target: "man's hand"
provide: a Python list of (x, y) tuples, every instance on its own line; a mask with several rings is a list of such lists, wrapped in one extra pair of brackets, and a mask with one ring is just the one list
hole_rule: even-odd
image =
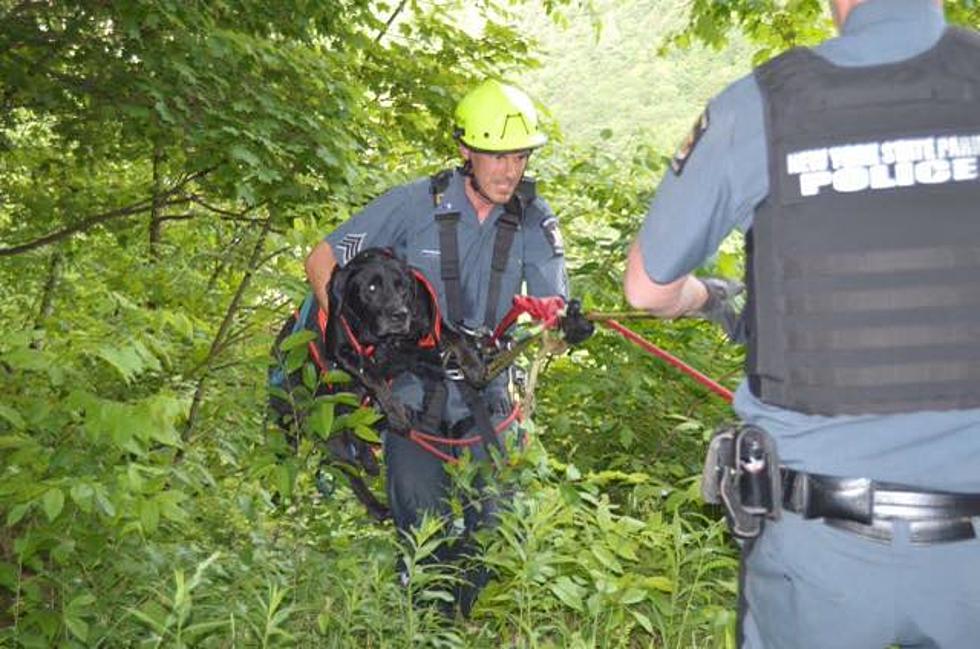
[(738, 296), (744, 292), (744, 286), (741, 282), (724, 278), (714, 277), (703, 277), (698, 279), (704, 286), (708, 295), (707, 299), (700, 308), (687, 314), (691, 317), (697, 317), (705, 319), (720, 325), (728, 336), (729, 340), (735, 343), (744, 343), (746, 339), (745, 325), (738, 302)]
[(569, 344), (577, 344), (582, 342), (592, 336), (595, 330), (594, 324), (586, 318), (581, 309), (581, 302), (577, 299), (571, 299), (568, 303), (565, 310), (565, 315), (559, 319), (559, 326), (565, 341)]

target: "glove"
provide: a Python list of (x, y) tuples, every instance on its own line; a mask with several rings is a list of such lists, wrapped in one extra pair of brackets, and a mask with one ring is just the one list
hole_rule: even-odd
[(565, 311), (565, 315), (559, 319), (559, 327), (563, 335), (565, 341), (569, 344), (577, 344), (583, 342), (594, 334), (595, 328), (594, 323), (587, 319), (581, 309), (581, 302), (577, 299), (573, 299), (568, 302)]
[(745, 321), (740, 311), (738, 296), (744, 292), (744, 285), (739, 281), (716, 277), (704, 277), (699, 279), (704, 285), (708, 294), (708, 298), (701, 308), (688, 314), (692, 317), (699, 317), (720, 325), (732, 343), (745, 343), (747, 336)]

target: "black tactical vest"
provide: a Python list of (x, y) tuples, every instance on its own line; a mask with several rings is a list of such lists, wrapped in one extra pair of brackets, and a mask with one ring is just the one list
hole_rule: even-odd
[(895, 64), (855, 68), (836, 67), (807, 49), (793, 49), (759, 68), (755, 74), (763, 95), (768, 145), (770, 192), (758, 208), (748, 237), (749, 333), (747, 368), (750, 390), (764, 402), (806, 413), (832, 415), (980, 408), (980, 94), (980, 36), (950, 27), (935, 47), (922, 54)]

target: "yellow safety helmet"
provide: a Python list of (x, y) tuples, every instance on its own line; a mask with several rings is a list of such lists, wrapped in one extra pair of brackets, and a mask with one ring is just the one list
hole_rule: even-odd
[(504, 152), (535, 149), (546, 143), (548, 137), (538, 129), (537, 113), (529, 96), (518, 88), (493, 80), (487, 80), (465, 95), (456, 107), (454, 136), (470, 149), (480, 152)]

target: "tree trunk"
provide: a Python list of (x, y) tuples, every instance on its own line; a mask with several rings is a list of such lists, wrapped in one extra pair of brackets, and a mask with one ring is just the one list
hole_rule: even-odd
[(258, 237), (247, 265), (245, 273), (234, 296), (231, 301), (217, 333), (214, 338), (199, 379), (192, 402), (186, 426), (182, 438), (185, 442), (189, 439), (199, 414), (204, 395), (206, 383), (215, 366), (215, 362), (223, 349), (236, 315), (241, 307), (242, 302), (255, 272), (263, 262), (262, 254), (265, 242), (272, 223), (272, 215), (263, 221), (261, 232)]
[[(59, 284), (63, 268), (64, 254), (61, 250), (57, 250), (51, 254), (48, 268), (47, 277), (43, 289), (37, 315), (34, 324), (34, 330), (43, 330), (45, 321), (52, 316), (54, 308), (54, 295)], [(43, 339), (37, 338), (30, 343), (31, 348), (40, 349), (43, 344)]]
[(164, 196), (161, 165), (163, 161), (162, 147), (155, 143), (152, 164), (153, 185), (149, 233), (149, 253), (151, 261), (159, 261), (161, 256), (160, 245), (162, 241), (163, 229), (162, 213)]
[(59, 250), (51, 253), (47, 277), (43, 290), (34, 329), (42, 329), (45, 320), (49, 318), (53, 313), (54, 295), (61, 277), (64, 258), (64, 253)]

